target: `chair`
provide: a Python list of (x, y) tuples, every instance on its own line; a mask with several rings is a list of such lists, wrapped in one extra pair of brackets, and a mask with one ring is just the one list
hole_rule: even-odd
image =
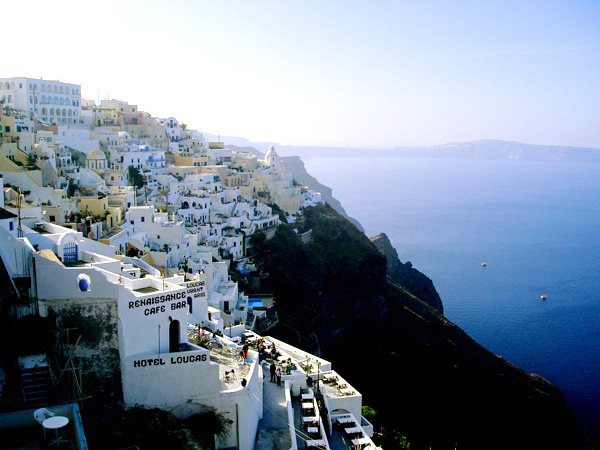
[[(41, 408), (34, 411), (34, 417), (36, 421), (40, 424), (42, 424), (44, 420), (48, 419), (47, 418), (55, 416), (55, 413), (54, 413), (50, 411), (45, 408)], [(46, 438), (46, 430), (43, 426), (44, 438), (45, 440)]]

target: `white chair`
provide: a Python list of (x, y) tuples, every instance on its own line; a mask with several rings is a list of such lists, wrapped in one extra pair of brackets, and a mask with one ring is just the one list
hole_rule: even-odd
[[(45, 408), (40, 408), (34, 412), (34, 417), (36, 421), (40, 424), (42, 424), (44, 420), (48, 419), (47, 418), (55, 416), (55, 413), (54, 413), (50, 411)], [(43, 426), (44, 438), (45, 440), (46, 438), (46, 430)]]

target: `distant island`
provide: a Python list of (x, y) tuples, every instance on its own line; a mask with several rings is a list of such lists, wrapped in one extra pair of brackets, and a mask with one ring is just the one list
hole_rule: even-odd
[(396, 147), (391, 149), (305, 146), (283, 145), (267, 142), (251, 142), (245, 138), (227, 137), (227, 141), (239, 146), (251, 146), (261, 151), (266, 151), (270, 145), (277, 145), (278, 151), (281, 156), (298, 156), (304, 160), (313, 157), (354, 157), (358, 156), (385, 157), (437, 158), (458, 159), (540, 161), (600, 163), (600, 149), (581, 147), (540, 145), (498, 140), (484, 140), (468, 142), (458, 142), (432, 146), (416, 147)]

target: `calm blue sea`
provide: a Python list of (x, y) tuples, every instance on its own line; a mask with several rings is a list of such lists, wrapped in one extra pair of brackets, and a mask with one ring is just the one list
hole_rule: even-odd
[(443, 301), (446, 316), (484, 346), (528, 371), (547, 378), (559, 387), (578, 416), (581, 424), (596, 436), (600, 435), (600, 164), (396, 158), (312, 158), (304, 160), (309, 173), (333, 189), (333, 196), (340, 200), (349, 215), (360, 221), (369, 237), (385, 231), (403, 262), (409, 261), (432, 279)]

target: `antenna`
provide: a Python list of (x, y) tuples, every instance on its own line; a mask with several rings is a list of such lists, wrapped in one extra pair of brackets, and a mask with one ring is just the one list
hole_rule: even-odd
[(20, 188), (19, 187), (17, 191), (18, 193), (17, 202), (18, 222), (18, 237), (23, 237), (23, 234), (21, 222), (22, 217), (21, 214), (22, 201), (23, 195)]

